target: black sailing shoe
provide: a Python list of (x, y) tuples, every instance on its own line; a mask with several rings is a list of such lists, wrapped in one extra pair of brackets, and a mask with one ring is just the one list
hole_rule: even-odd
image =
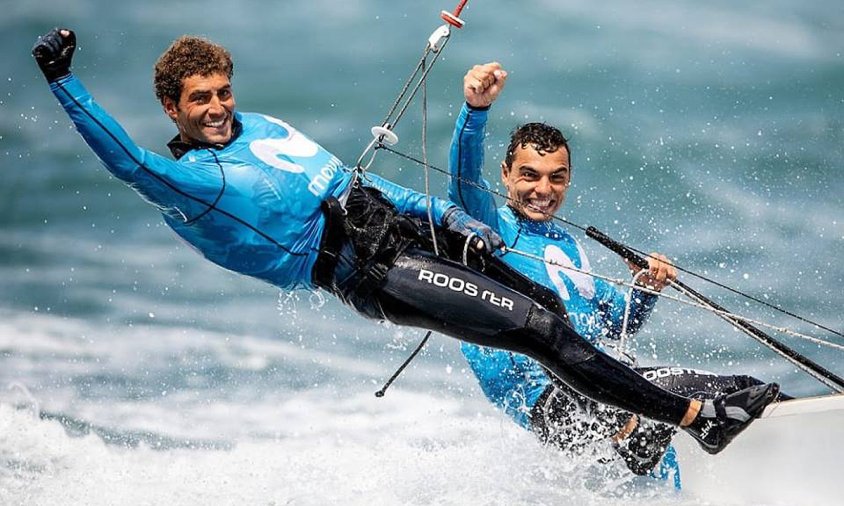
[(696, 440), (705, 451), (711, 454), (716, 454), (723, 450), (737, 435), (749, 426), (752, 421), (760, 416), (767, 405), (776, 400), (779, 392), (779, 385), (775, 383), (770, 383), (751, 387), (726, 395), (722, 395), (712, 400), (705, 400), (702, 408), (696, 419), (688, 427), (681, 427)]
[(628, 468), (637, 475), (647, 475), (658, 465), (666, 451), (677, 429), (673, 426), (644, 419), (640, 419), (639, 425), (630, 435), (619, 443), (615, 443), (613, 446), (617, 454), (621, 456)]

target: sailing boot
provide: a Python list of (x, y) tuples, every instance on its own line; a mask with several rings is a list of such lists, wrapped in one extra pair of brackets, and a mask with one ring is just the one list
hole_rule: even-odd
[(700, 413), (690, 425), (682, 428), (697, 441), (704, 450), (711, 454), (716, 454), (723, 450), (736, 436), (749, 426), (752, 421), (760, 416), (767, 405), (776, 400), (779, 393), (779, 385), (774, 383), (749, 387), (731, 394), (719, 396), (712, 400), (704, 400)]

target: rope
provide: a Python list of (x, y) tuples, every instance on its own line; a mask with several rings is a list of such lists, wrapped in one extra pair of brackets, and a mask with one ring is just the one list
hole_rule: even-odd
[[(421, 87), (426, 83), (428, 75), (449, 41), (450, 35), (448, 31), (443, 32), (442, 43), (435, 52), (432, 44), (428, 43), (418, 64), (405, 83), (402, 89), (387, 114), (381, 125), (391, 131), (395, 128)], [(383, 146), (383, 135), (370, 142), (361, 154), (356, 165), (356, 169), (361, 169), (361, 162), (368, 152), (374, 147)], [(418, 75), (421, 69), (422, 73), (412, 90), (408, 93), (411, 85)], [(434, 56), (429, 65), (426, 65), (428, 57), (434, 51)], [(405, 101), (394, 117), (393, 116), (401, 101)], [(418, 160), (417, 163), (425, 163)], [(371, 164), (371, 159), (367, 167)]]
[(623, 353), (626, 351), (626, 341), (629, 336), (627, 332), (630, 311), (632, 305), (634, 286), (635, 286), (640, 277), (648, 272), (645, 270), (641, 270), (635, 274), (631, 283), (626, 300), (625, 309), (623, 317), (621, 332), (620, 331), (619, 347)]
[(421, 136), (423, 165), (424, 173), (424, 181), (428, 222), (435, 256), (439, 256), (438, 246), (434, 224), (432, 208), (431, 202), (429, 168), (427, 154), (427, 85), (423, 83), (422, 94), (422, 124), (421, 128), (422, 132)]
[(423, 348), (428, 340), (432, 336), (432, 331), (427, 331), (425, 336), (414, 351), (411, 354), (400, 366), (387, 381), (380, 390), (375, 392), (375, 396), (380, 398), (383, 397), (386, 391), (389, 387), (402, 372)]

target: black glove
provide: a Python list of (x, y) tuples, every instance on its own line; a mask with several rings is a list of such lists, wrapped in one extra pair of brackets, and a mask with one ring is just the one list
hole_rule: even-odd
[(444, 214), (443, 219), (443, 225), (449, 230), (468, 238), (472, 235), (477, 242), (473, 246), (479, 249), (484, 248), (489, 254), (501, 248), (504, 244), (500, 236), (491, 228), (487, 225), (473, 218), (458, 207), (453, 207)]
[[(72, 30), (55, 28), (46, 34), (39, 37), (32, 50), (32, 54), (48, 81), (53, 82), (70, 74), (71, 60), (76, 47), (76, 36)], [(63, 36), (60, 32), (68, 32)]]

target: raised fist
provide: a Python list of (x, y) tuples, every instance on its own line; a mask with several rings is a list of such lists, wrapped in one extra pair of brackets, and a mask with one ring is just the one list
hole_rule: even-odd
[(39, 37), (32, 50), (32, 54), (48, 81), (52, 82), (70, 74), (71, 61), (76, 47), (76, 37), (74, 32), (68, 29), (55, 28), (46, 34)]

